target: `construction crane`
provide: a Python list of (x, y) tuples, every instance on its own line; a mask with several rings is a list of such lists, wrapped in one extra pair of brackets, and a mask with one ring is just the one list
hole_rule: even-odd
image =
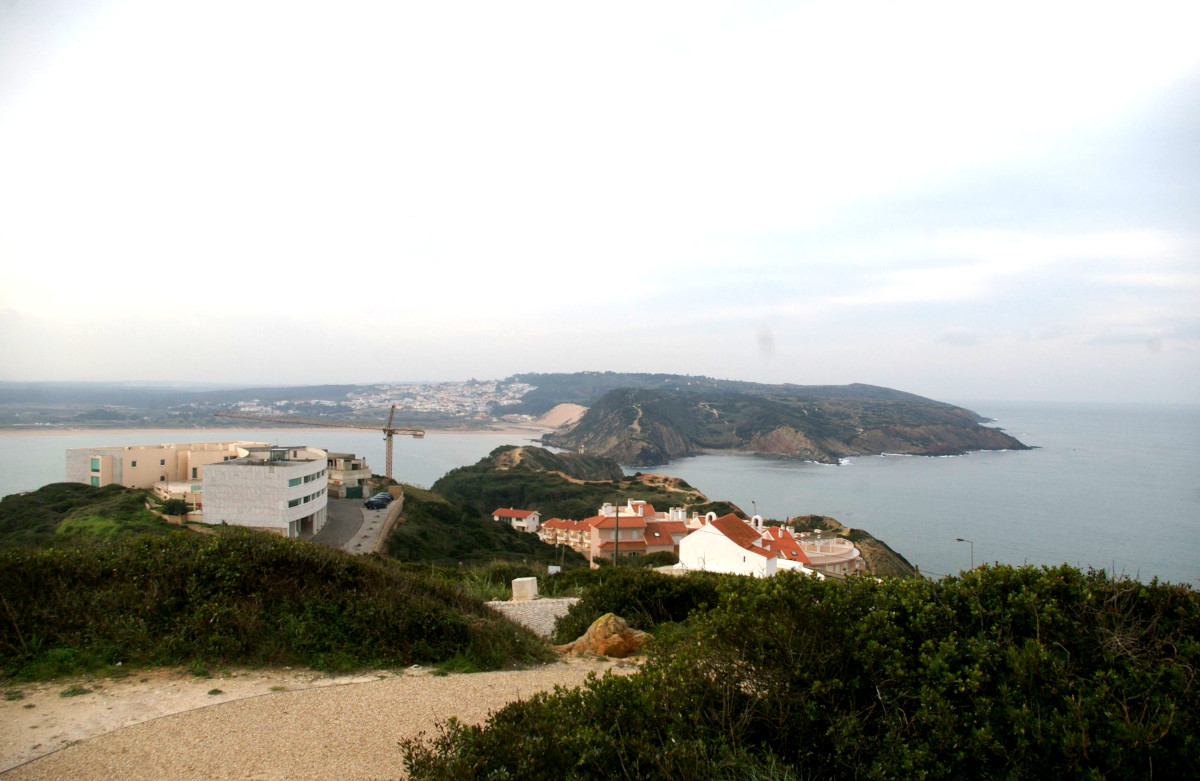
[(425, 435), (425, 429), (394, 427), (393, 422), (396, 405), (392, 405), (387, 423), (381, 426), (373, 423), (306, 418), (287, 415), (272, 415), (217, 411), (214, 416), (220, 417), (300, 425), (377, 430), (382, 430), (385, 436), (386, 446), (386, 476), (393, 480), (393, 436), (397, 434), (411, 436), (415, 439), (422, 439)]

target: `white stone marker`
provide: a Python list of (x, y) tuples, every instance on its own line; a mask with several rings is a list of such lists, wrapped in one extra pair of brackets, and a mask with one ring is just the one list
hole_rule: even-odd
[(535, 599), (538, 595), (537, 577), (525, 577), (523, 578), (516, 578), (512, 582), (513, 601), (518, 601)]

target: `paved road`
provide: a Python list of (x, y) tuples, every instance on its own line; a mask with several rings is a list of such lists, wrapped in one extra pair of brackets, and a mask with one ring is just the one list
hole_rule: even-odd
[(381, 533), (390, 510), (396, 507), (395, 501), (385, 510), (370, 510), (363, 507), (363, 499), (343, 499), (329, 498), (327, 505), (327, 517), (325, 526), (310, 539), (314, 542), (360, 554), (372, 552)]

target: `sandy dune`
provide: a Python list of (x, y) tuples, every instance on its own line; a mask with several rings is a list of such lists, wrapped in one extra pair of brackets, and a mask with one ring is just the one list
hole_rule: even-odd
[(562, 403), (553, 408), (536, 421), (536, 425), (557, 429), (576, 422), (588, 409), (578, 404)]

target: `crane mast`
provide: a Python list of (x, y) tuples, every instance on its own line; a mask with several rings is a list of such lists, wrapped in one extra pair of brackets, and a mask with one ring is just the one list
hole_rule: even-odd
[(251, 420), (255, 421), (283, 423), (296, 425), (362, 429), (382, 431), (385, 435), (386, 467), (386, 476), (393, 480), (393, 437), (397, 434), (420, 439), (425, 437), (424, 429), (392, 426), (396, 405), (392, 405), (387, 423), (382, 426), (378, 424), (352, 421), (336, 421), (327, 419), (303, 418), (287, 415), (274, 415), (220, 411), (213, 414), (217, 417)]

